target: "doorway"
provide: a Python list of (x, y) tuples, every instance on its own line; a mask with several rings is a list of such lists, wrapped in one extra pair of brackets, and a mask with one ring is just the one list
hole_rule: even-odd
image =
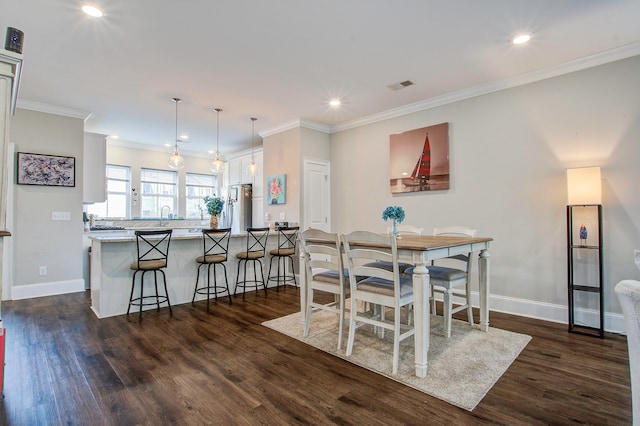
[(304, 159), (303, 170), (304, 181), (303, 220), (303, 225), (302, 229), (313, 228), (322, 230), (326, 232), (331, 232), (330, 207), (330, 162), (321, 160)]

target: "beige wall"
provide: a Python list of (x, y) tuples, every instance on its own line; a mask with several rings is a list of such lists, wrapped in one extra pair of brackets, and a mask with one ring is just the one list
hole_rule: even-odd
[[(493, 309), (516, 310), (523, 315), (543, 315), (566, 322), (567, 285), (566, 208), (565, 168), (596, 165), (601, 166), (603, 179), (605, 304), (607, 312), (620, 313), (620, 308), (613, 289), (619, 279), (640, 278), (640, 274), (633, 262), (633, 248), (640, 248), (640, 198), (638, 194), (640, 146), (640, 56), (606, 65), (340, 132), (331, 136), (332, 198), (333, 231), (346, 232), (356, 229), (386, 230), (387, 225), (380, 216), (387, 205), (402, 205), (406, 211), (406, 223), (424, 227), (428, 233), (436, 226), (456, 224), (477, 228), (479, 235), (494, 237), (491, 252), (491, 292)], [(389, 135), (442, 122), (450, 122), (451, 190), (391, 195), (389, 188)], [(596, 306), (593, 300), (586, 305)]]
[(301, 176), (300, 157), (301, 148), (300, 141), (300, 128), (296, 128), (263, 139), (263, 153), (264, 157), (263, 161), (264, 171), (263, 176), (265, 180), (270, 176), (282, 174), (286, 174), (286, 203), (283, 205), (266, 205), (267, 195), (267, 188), (265, 185), (265, 199), (264, 214), (271, 214), (271, 222), (280, 221), (281, 214), (285, 214), (285, 220), (291, 222), (300, 222), (300, 212), (301, 208), (300, 199)]
[[(75, 188), (44, 186), (20, 185), (15, 184), (15, 176), (10, 176), (9, 185), (13, 186), (12, 208), (9, 213), (13, 220), (13, 229), (9, 229), (13, 236), (7, 240), (13, 247), (13, 287), (32, 285), (36, 287), (50, 283), (59, 283), (53, 286), (61, 289), (70, 283), (70, 289), (82, 279), (82, 234), (83, 230), (82, 213), (82, 180), (84, 120), (19, 109), (11, 120), (11, 133), (10, 142), (15, 143), (15, 151), (76, 157), (76, 184)], [(70, 221), (52, 221), (51, 214), (55, 212), (68, 212), (72, 215)], [(39, 276), (39, 266), (47, 266), (47, 275)], [(2, 295), (7, 298), (11, 295)]]

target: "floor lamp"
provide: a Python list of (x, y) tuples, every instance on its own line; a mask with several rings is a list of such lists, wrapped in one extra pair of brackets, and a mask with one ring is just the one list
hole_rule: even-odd
[[(569, 332), (604, 337), (603, 262), (601, 180), (600, 167), (585, 167), (567, 169), (567, 188), (568, 192), (567, 213), (568, 267), (568, 307), (569, 315), (568, 326)], [(576, 299), (589, 298), (588, 294), (596, 294), (598, 299), (597, 309), (575, 310)], [(589, 268), (588, 259), (597, 258), (597, 270), (595, 274), (589, 274), (594, 268)], [(593, 317), (598, 319), (598, 326), (589, 325), (594, 322)], [(592, 225), (595, 221), (595, 233)]]

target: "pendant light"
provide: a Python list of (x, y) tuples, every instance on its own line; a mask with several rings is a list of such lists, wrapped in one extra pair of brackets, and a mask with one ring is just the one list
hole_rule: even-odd
[(251, 117), (252, 123), (252, 146), (251, 163), (247, 166), (246, 171), (247, 174), (251, 176), (255, 176), (256, 175), (258, 171), (258, 167), (254, 159), (254, 125), (257, 118), (253, 117)]
[(178, 105), (182, 100), (179, 98), (172, 98), (175, 103), (175, 111), (176, 109), (175, 116), (175, 140), (174, 151), (168, 162), (168, 166), (172, 169), (176, 169), (176, 170), (184, 168), (184, 161), (183, 157), (179, 154), (178, 143), (179, 142), (178, 135)]
[(211, 164), (210, 168), (212, 172), (218, 174), (223, 172), (224, 168), (224, 162), (220, 159), (219, 144), (219, 113), (223, 110), (219, 108), (215, 108), (217, 115), (217, 136), (216, 155), (215, 160)]

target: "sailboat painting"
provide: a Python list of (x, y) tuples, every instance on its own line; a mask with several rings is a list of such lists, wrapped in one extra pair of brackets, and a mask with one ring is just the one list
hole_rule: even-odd
[(450, 183), (448, 122), (396, 134), (390, 135), (390, 193), (400, 193), (449, 189)]

